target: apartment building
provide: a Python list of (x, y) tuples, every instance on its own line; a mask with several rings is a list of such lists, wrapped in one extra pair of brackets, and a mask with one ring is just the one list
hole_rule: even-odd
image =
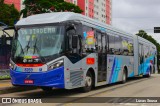
[(69, 2), (79, 6), (83, 11), (83, 13), (82, 14), (94, 19), (98, 20), (105, 23), (110, 24), (112, 23), (112, 0), (66, 0), (64, 1)]

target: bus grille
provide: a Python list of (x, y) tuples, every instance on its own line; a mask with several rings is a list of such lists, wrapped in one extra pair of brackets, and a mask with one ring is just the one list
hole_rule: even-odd
[(77, 87), (75, 86), (80, 86), (81, 85), (81, 81), (83, 81), (83, 76), (82, 78), (83, 72), (84, 71), (73, 71), (75, 72), (71, 72), (70, 75), (70, 80), (72, 84), (72, 86)]

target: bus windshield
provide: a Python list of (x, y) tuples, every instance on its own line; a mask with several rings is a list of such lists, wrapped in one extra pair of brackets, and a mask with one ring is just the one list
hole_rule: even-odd
[(14, 58), (19, 57), (23, 58), (40, 57), (52, 56), (60, 53), (64, 51), (64, 47), (63, 43), (64, 37), (64, 27), (62, 26), (45, 26), (41, 27), (37, 27), (21, 28), (17, 31), (17, 34), (14, 40), (15, 44), (13, 48), (14, 48), (13, 56)]

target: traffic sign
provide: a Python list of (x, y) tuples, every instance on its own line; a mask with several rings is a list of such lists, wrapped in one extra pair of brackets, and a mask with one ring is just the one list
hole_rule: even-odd
[(154, 33), (160, 33), (160, 27), (154, 27)]

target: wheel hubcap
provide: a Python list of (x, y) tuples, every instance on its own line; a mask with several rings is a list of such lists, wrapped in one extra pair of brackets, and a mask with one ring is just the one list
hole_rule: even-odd
[(127, 80), (126, 79), (126, 76), (124, 72), (123, 77), (123, 81)]
[(85, 83), (86, 81), (86, 85), (87, 87), (91, 86), (92, 81), (91, 77), (87, 76), (86, 77), (85, 81), (86, 79)]

